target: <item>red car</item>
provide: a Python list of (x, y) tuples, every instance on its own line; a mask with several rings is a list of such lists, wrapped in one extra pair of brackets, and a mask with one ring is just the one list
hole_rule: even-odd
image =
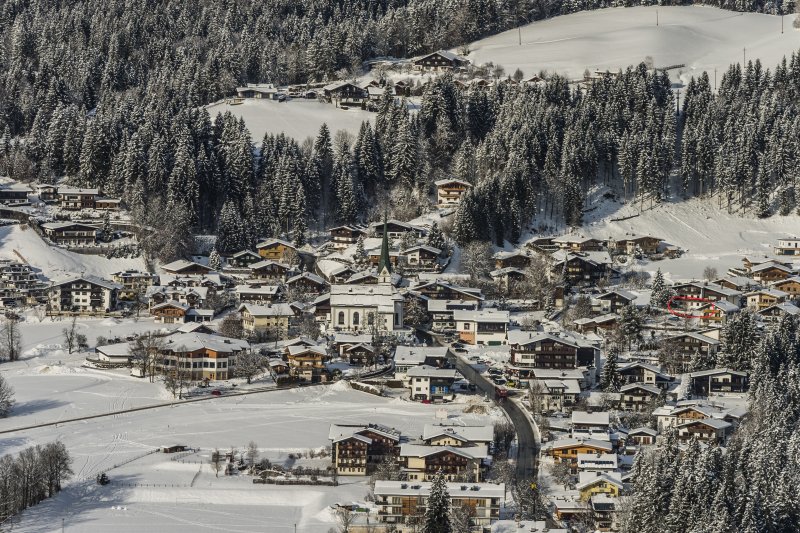
[(214, 396), (221, 396), (222, 394), (223, 393), (219, 390), (214, 390), (210, 393)]

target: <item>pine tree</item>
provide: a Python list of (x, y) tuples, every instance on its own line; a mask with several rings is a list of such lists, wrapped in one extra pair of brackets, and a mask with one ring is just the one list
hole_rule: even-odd
[(611, 347), (608, 351), (603, 367), (600, 386), (604, 392), (618, 392), (622, 380), (618, 370), (618, 349), (615, 347)]
[(651, 287), (651, 305), (657, 308), (662, 309), (666, 308), (669, 299), (672, 295), (671, 289), (666, 285), (662, 271), (658, 268)]
[(364, 240), (363, 235), (360, 235), (357, 240), (355, 249), (354, 258), (353, 257), (355, 266), (362, 268), (368, 264), (368, 257), (365, 250), (364, 244)]
[(440, 250), (444, 253), (446, 249), (446, 243), (445, 238), (443, 232), (439, 228), (437, 222), (434, 221), (430, 229), (426, 239), (426, 245), (431, 246)]
[(450, 521), (450, 499), (444, 474), (439, 470), (436, 474), (432, 482), (429, 496), (427, 500), (424, 520), (423, 533), (453, 533)]
[(209, 256), (209, 268), (214, 271), (220, 271), (222, 266), (221, 258), (216, 248), (213, 248)]
[(641, 340), (642, 320), (641, 315), (634, 305), (628, 305), (623, 307), (620, 314), (619, 329), (621, 334), (626, 341), (629, 350), (633, 341)]

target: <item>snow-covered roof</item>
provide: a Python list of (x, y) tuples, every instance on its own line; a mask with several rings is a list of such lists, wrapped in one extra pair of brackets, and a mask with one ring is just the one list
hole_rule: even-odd
[(409, 377), (423, 377), (434, 378), (457, 379), (461, 376), (457, 369), (446, 369), (433, 367), (426, 365), (419, 365), (408, 370), (407, 375)]
[(166, 350), (188, 351), (189, 352), (204, 349), (212, 350), (217, 352), (226, 353), (248, 349), (250, 345), (244, 340), (203, 333), (192, 332), (190, 333), (174, 333), (165, 338), (166, 342), (164, 348)]
[(278, 303), (270, 305), (259, 305), (247, 303), (242, 303), (237, 310), (239, 312), (245, 312), (250, 315), (256, 317), (286, 317), (293, 316), (294, 313), (290, 305), (285, 303)]
[(403, 443), (400, 447), (399, 457), (425, 457), (443, 452), (450, 452), (457, 455), (471, 459), (482, 459), (488, 457), (488, 450), (486, 445), (479, 445), (467, 447), (437, 446), (432, 446), (417, 444)]
[(613, 448), (612, 444), (608, 441), (604, 441), (595, 439), (586, 439), (564, 438), (542, 444), (542, 449), (558, 449), (569, 448), (577, 446), (586, 446), (607, 451), (611, 451)]
[(577, 463), (578, 469), (595, 468), (605, 468), (613, 470), (618, 467), (618, 455), (614, 453), (605, 454), (585, 453), (577, 453)]
[(492, 442), (494, 438), (494, 429), (492, 425), (476, 426), (466, 426), (447, 424), (425, 424), (423, 431), (423, 440), (429, 440), (441, 436), (451, 436), (459, 440), (467, 442)]
[(737, 371), (726, 368), (716, 368), (712, 369), (694, 372), (689, 373), (689, 377), (691, 378), (708, 377), (718, 375), (727, 374), (745, 377), (748, 375), (747, 372), (741, 371)]
[(691, 420), (677, 426), (678, 429), (700, 424), (701, 425), (705, 425), (713, 428), (717, 430), (726, 429), (732, 426), (732, 424), (723, 420), (712, 418), (705, 418), (703, 419)]
[(580, 394), (580, 386), (577, 379), (554, 379), (540, 379), (536, 380), (543, 384), (550, 392), (557, 390), (562, 394)]
[(205, 270), (211, 270), (204, 265), (194, 262), (183, 259), (179, 259), (172, 262), (161, 266), (161, 269), (168, 272), (173, 272), (178, 273), (189, 268), (194, 268), (199, 267)]
[(771, 310), (776, 309), (781, 312), (791, 315), (796, 315), (800, 314), (800, 308), (793, 304), (788, 302), (782, 302), (758, 311), (759, 314), (768, 314)]
[(396, 349), (394, 357), (395, 364), (414, 364), (421, 365), (427, 357), (436, 358), (446, 358), (449, 351), (447, 347), (418, 347), (399, 345)]
[(291, 243), (287, 241), (280, 239), (274, 238), (276, 239), (268, 239), (257, 244), (255, 248), (259, 249), (271, 247), (278, 245), (282, 245), (287, 248), (296, 249), (296, 247)]
[(605, 411), (591, 413), (583, 411), (573, 411), (571, 417), (571, 423), (574, 424), (588, 425), (607, 426), (610, 424), (609, 412)]
[(579, 479), (576, 485), (576, 490), (581, 490), (589, 487), (599, 482), (605, 482), (613, 484), (622, 490), (623, 486), (621, 478), (621, 473), (617, 472), (605, 472), (601, 473), (593, 472), (579, 472)]
[[(505, 498), (505, 484), (447, 482), (447, 491), (451, 498), (473, 498), (477, 496), (484, 498)], [(428, 497), (430, 493), (432, 482), (389, 481), (377, 480), (373, 491), (376, 495), (387, 496), (409, 496)]]
[(95, 188), (84, 188), (62, 187), (58, 187), (58, 194), (63, 195), (99, 195), (99, 189)]
[(620, 387), (619, 392), (623, 393), (638, 389), (646, 391), (652, 394), (657, 395), (661, 393), (661, 389), (655, 386), (643, 383), (637, 382), (627, 384)]
[(462, 185), (468, 187), (474, 186), (469, 182), (458, 179), (453, 178), (449, 179), (443, 179), (437, 180), (433, 183), (438, 187), (450, 184), (457, 184)]
[(459, 321), (485, 323), (508, 323), (510, 320), (510, 313), (506, 311), (487, 309), (481, 310), (454, 310), (453, 314), (454, 320)]
[(89, 275), (84, 275), (75, 277), (59, 282), (53, 284), (52, 286), (55, 287), (74, 283), (75, 282), (83, 281), (110, 290), (118, 290), (123, 288), (122, 285), (116, 283), (97, 276)]
[(273, 285), (253, 286), (245, 284), (243, 285), (239, 285), (235, 287), (235, 292), (240, 295), (244, 293), (247, 294), (270, 295), (274, 296), (279, 292), (280, 288), (278, 285)]

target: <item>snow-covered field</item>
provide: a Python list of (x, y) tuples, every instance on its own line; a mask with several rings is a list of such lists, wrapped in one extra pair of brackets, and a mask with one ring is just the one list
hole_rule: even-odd
[(232, 105), (225, 103), (215, 103), (206, 107), (212, 118), (229, 110), (235, 116), (244, 118), (253, 140), (259, 144), (266, 133), (276, 134), (283, 133), (300, 141), (308, 137), (316, 137), (322, 124), (326, 122), (332, 133), (341, 130), (356, 134), (362, 122), (373, 120), (374, 113), (355, 108), (344, 110), (333, 105), (319, 102), (315, 100), (293, 99), (283, 103), (264, 99), (245, 99), (242, 104)]
[(48, 246), (33, 229), (19, 225), (0, 227), (0, 259), (24, 260), (32, 266), (40, 270), (48, 278), (53, 281), (60, 281), (69, 277), (84, 274), (109, 278), (112, 273), (127, 269), (144, 269), (144, 264), (141, 258), (120, 258), (108, 259), (103, 256), (79, 254), (58, 247)]
[[(570, 78), (581, 78), (585, 70), (616, 70), (637, 64), (650, 55), (656, 67), (686, 64), (682, 69), (669, 71), (673, 81), (679, 78), (685, 83), (691, 75), (698, 76), (703, 70), (708, 71), (713, 81), (713, 70), (717, 67), (719, 78), (730, 64), (742, 61), (744, 48), (748, 59), (760, 58), (765, 67), (773, 68), (781, 58), (800, 48), (800, 32), (792, 27), (793, 15), (785, 15), (783, 35), (780, 17), (753, 13), (739, 13), (701, 6), (681, 7), (650, 7), (612, 8), (577, 13), (536, 22), (521, 28), (521, 47), (517, 28), (470, 44), (469, 60), (478, 64), (490, 61), (504, 66), (509, 75), (518, 67), (529, 77), (543, 71), (563, 74)], [(656, 11), (659, 19), (656, 27)]]
[[(362, 501), (369, 490), (365, 478), (344, 478), (340, 487), (286, 487), (254, 485), (249, 475), (216, 478), (208, 463), (212, 449), (244, 448), (251, 439), (258, 443), (261, 456), (280, 463), (288, 460), (288, 454), (326, 447), (329, 423), (381, 423), (398, 429), (407, 436), (420, 436), (424, 424), (434, 422), (441, 407), (409, 402), (399, 398), (378, 397), (350, 389), (347, 383), (285, 390), (185, 404), (27, 430), (0, 434), (0, 449), (5, 453), (16, 453), (25, 447), (58, 439), (64, 442), (72, 456), (75, 478), (61, 494), (24, 513), (15, 531), (59, 531), (63, 517), (68, 531), (76, 531), (288, 531), (325, 532), (335, 524), (327, 506), (337, 502)], [(58, 344), (62, 322), (25, 322), (21, 328), (27, 356), (21, 361), (3, 364), (0, 370), (15, 390), (18, 404), (10, 418), (0, 420), (0, 430), (168, 401), (163, 385), (125, 375), (124, 371), (108, 372), (79, 367), (83, 355), (67, 355)], [(108, 335), (109, 327), (118, 335), (160, 327), (149, 320), (111, 324), (95, 320), (82, 325), (88, 335)], [(202, 450), (182, 463), (171, 461), (165, 454), (142, 455), (163, 444), (183, 444)], [(465, 414), (466, 403), (454, 403), (444, 407), (451, 422), (488, 423), (499, 413)], [(102, 488), (93, 483), (94, 475), (106, 470), (113, 483)], [(325, 466), (325, 459), (304, 459), (303, 465)], [(114, 469), (117, 464), (130, 459), (135, 461)], [(473, 396), (471, 400), (483, 404), (479, 397)]]

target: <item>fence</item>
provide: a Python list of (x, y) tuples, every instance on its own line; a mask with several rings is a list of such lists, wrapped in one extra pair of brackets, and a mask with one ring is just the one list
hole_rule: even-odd
[[(120, 467), (143, 458), (149, 455), (155, 454), (160, 452), (160, 448), (157, 448), (144, 453), (128, 459), (114, 465), (104, 470), (106, 472)], [(90, 480), (95, 479), (96, 476), (92, 476), (83, 478), (81, 479), (85, 480)]]

